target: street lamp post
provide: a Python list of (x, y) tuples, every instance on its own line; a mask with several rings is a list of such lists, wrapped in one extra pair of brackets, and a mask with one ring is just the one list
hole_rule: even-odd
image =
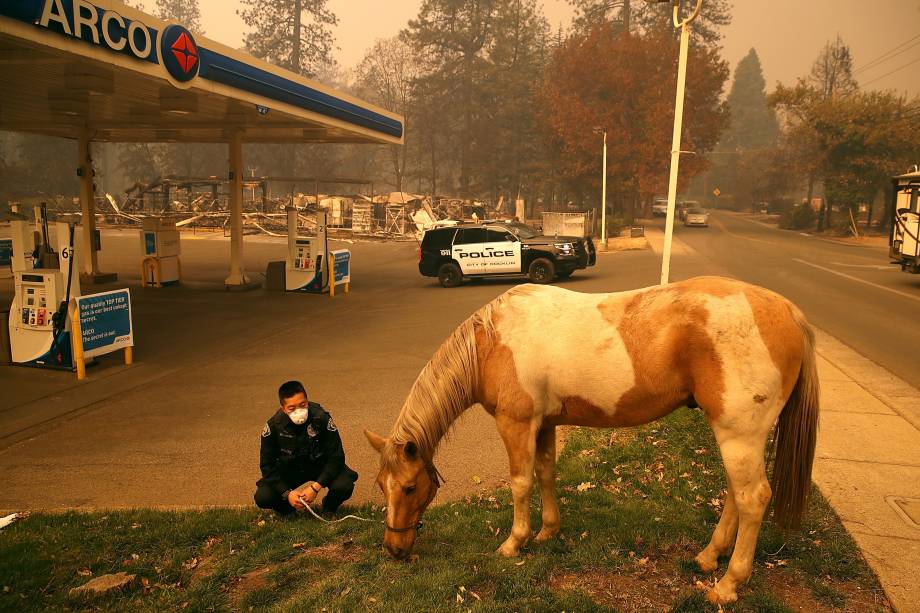
[[(680, 42), (680, 48), (676, 96), (674, 125), (672, 141), (671, 159), (668, 194), (668, 203), (660, 284), (666, 285), (669, 281), (670, 256), (673, 231), (677, 184), (680, 156), (682, 121), (685, 92), (685, 87), (690, 23), (699, 15), (703, 0), (696, 0), (696, 7), (692, 14), (683, 20), (680, 20), (680, 0), (673, 0), (673, 19), (674, 27), (681, 29)], [(653, 3), (657, 0), (646, 0)]]
[(595, 127), (594, 132), (603, 134), (602, 174), (602, 196), (601, 219), (601, 232), (600, 251), (606, 251), (607, 247), (606, 209), (606, 189), (607, 173), (606, 169), (607, 165), (607, 131), (599, 127)]

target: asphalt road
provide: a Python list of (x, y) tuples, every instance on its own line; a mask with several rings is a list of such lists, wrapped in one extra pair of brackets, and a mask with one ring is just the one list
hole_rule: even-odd
[[(136, 336), (135, 365), (125, 368), (116, 356), (108, 356), (79, 384), (71, 373), (0, 366), (0, 475), (0, 509), (250, 504), (258, 470), (258, 435), (265, 419), (274, 411), (277, 384), (291, 378), (302, 379), (313, 397), (333, 413), (343, 435), (349, 464), (361, 473), (355, 500), (380, 500), (372, 485), (378, 461), (360, 431), (365, 428), (387, 433), (415, 377), (442, 340), (471, 312), (518, 281), (486, 281), (446, 290), (418, 274), (415, 242), (350, 244), (354, 267), (352, 294), (335, 298), (267, 292), (227, 293), (223, 287), (230, 247), (222, 237), (183, 237), (183, 288), (140, 289), (137, 233), (105, 231), (100, 268), (120, 273), (119, 287), (131, 287)], [(737, 216), (719, 213), (710, 228), (677, 228), (672, 279), (705, 274), (726, 274), (772, 288), (799, 303), (812, 322), (918, 387), (920, 331), (914, 320), (920, 298), (920, 279), (888, 266), (884, 250), (840, 245), (764, 227)], [(507, 461), (491, 417), (475, 408), (464, 417), (436, 459), (447, 481), (441, 500), (466, 494), (507, 477)], [(657, 284), (661, 259), (651, 250), (601, 254), (598, 265), (559, 284), (575, 291), (612, 292)], [(246, 238), (245, 267), (257, 277), (269, 260), (283, 258), (284, 239)], [(0, 302), (9, 304), (10, 283), (0, 280)]]
[(702, 273), (728, 275), (771, 289), (793, 300), (805, 313), (812, 323), (916, 387), (920, 389), (920, 276), (901, 272), (897, 266), (889, 264), (886, 248), (844, 244), (765, 226), (744, 215), (714, 212), (709, 228), (688, 228), (677, 225), (675, 236), (691, 249), (674, 261), (675, 278), (684, 278)]

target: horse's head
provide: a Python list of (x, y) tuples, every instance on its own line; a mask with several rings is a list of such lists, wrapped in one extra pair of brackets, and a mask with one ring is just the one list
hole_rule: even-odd
[(430, 458), (424, 458), (415, 442), (396, 444), (372, 432), (365, 430), (365, 434), (373, 448), (381, 454), (381, 468), (376, 481), (386, 499), (386, 529), (384, 537), (384, 546), (396, 559), (406, 559), (411, 553), (417, 533), (421, 526), (420, 518), (435, 496), (440, 486), (440, 477)]

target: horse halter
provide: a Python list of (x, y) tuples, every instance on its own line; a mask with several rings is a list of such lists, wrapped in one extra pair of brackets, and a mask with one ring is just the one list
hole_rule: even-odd
[[(427, 472), (434, 486), (434, 492), (428, 502), (430, 503), (437, 491), (440, 487), (441, 483), (445, 481), (433, 463), (429, 461), (425, 463)], [(404, 527), (391, 527), (384, 519), (385, 530), (397, 533), (402, 533), (412, 531), (420, 532), (424, 526), (423, 522), (419, 521), (412, 525)]]

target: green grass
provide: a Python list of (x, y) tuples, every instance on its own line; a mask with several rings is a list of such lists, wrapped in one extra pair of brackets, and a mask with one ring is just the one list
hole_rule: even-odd
[[(0, 610), (33, 611), (86, 609), (131, 611), (261, 609), (276, 611), (421, 611), (444, 610), (506, 611), (577, 611), (632, 610), (713, 611), (693, 584), (714, 579), (699, 572), (691, 558), (706, 543), (717, 520), (724, 479), (716, 446), (700, 412), (684, 409), (655, 424), (630, 430), (572, 429), (559, 463), (559, 493), (562, 498), (562, 535), (550, 543), (528, 545), (518, 559), (502, 559), (492, 553), (509, 532), (512, 516), (509, 491), (503, 489), (431, 508), (415, 552), (421, 557), (412, 564), (394, 562), (381, 552), (382, 525), (348, 522), (329, 528), (306, 516), (284, 521), (254, 510), (218, 510), (179, 512), (140, 511), (99, 513), (34, 514), (0, 532)], [(858, 550), (817, 491), (801, 531), (785, 534), (766, 524), (759, 540), (752, 581), (738, 592), (741, 600), (729, 610), (776, 612), (794, 610), (887, 610), (883, 594)], [(120, 571), (136, 574), (139, 582), (124, 592), (88, 603), (68, 599), (69, 590), (95, 576)], [(353, 510), (360, 515), (382, 518), (378, 509), (365, 506)], [(540, 525), (536, 494), (532, 512), (535, 529)]]

